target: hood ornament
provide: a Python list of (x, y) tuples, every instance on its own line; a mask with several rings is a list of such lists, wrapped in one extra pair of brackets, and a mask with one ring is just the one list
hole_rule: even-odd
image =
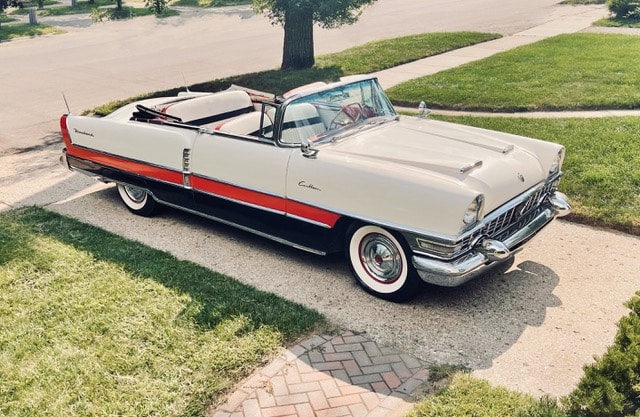
[(525, 178), (523, 174), (519, 173), (517, 173), (517, 177), (521, 182), (525, 182)]

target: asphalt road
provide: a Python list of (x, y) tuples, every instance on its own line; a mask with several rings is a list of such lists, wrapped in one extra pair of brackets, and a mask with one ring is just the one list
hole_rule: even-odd
[[(460, 288), (446, 289), (427, 286), (419, 297), (403, 306), (374, 299), (356, 287), (341, 257), (319, 257), (282, 246), (239, 231), (169, 209), (152, 219), (133, 216), (122, 207), (114, 189), (65, 170), (57, 163), (61, 147), (56, 120), (66, 110), (60, 94), (64, 91), (74, 113), (119, 98), (182, 84), (183, 76), (189, 84), (238, 73), (274, 68), (279, 65), (282, 31), (262, 17), (253, 15), (244, 7), (161, 20), (143, 18), (128, 22), (113, 22), (86, 27), (68, 20), (68, 34), (0, 43), (0, 210), (31, 204), (41, 205), (193, 261), (257, 287), (317, 309), (338, 324), (432, 362), (464, 364), (492, 382), (535, 394), (561, 395), (569, 392), (582, 374), (581, 367), (612, 342), (617, 320), (626, 312), (622, 305), (638, 288), (640, 242), (638, 238), (557, 221), (519, 254), (513, 268), (503, 275), (489, 275)], [(358, 24), (335, 31), (316, 31), (318, 53), (335, 51), (370, 40), (430, 31), (459, 30), (491, 31), (510, 34), (541, 23), (553, 12), (556, 0), (473, 0), (449, 1), (380, 0), (365, 12)]]

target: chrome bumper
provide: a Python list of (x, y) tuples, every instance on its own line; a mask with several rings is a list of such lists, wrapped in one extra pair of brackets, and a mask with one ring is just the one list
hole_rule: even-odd
[(416, 255), (412, 257), (413, 264), (422, 280), (432, 284), (451, 287), (458, 286), (484, 273), (503, 262), (513, 257), (530, 239), (555, 218), (565, 216), (571, 212), (571, 207), (566, 196), (559, 192), (554, 192), (548, 199), (548, 207), (519, 230), (503, 241), (485, 238), (480, 240), (468, 254), (452, 261), (445, 261)]

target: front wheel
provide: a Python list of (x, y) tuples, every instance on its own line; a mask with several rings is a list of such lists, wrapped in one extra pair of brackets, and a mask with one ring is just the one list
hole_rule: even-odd
[(143, 216), (150, 216), (155, 212), (157, 204), (147, 191), (141, 188), (128, 185), (118, 184), (117, 188), (120, 196), (125, 205), (132, 213)]
[(378, 297), (395, 302), (405, 301), (416, 294), (420, 281), (414, 268), (407, 260), (407, 254), (399, 240), (390, 232), (380, 227), (371, 225), (360, 225), (351, 228), (350, 232), (347, 234), (346, 251), (353, 275), (358, 283), (368, 292)]

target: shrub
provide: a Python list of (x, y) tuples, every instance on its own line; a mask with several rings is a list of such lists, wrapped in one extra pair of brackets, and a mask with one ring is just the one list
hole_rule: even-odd
[(537, 400), (530, 406), (524, 410), (518, 411), (517, 417), (567, 417), (565, 413), (559, 406), (555, 399), (548, 396), (544, 396)]
[(576, 417), (619, 417), (640, 415), (640, 291), (626, 304), (631, 310), (630, 314), (622, 318), (619, 323), (619, 329), (614, 343), (596, 363), (585, 367), (585, 374), (579, 383), (578, 387), (564, 400), (569, 416)]
[(613, 13), (617, 19), (640, 19), (640, 2), (636, 0), (607, 0), (607, 5), (611, 13)]
[(146, 5), (151, 9), (152, 9), (155, 14), (158, 15), (162, 14), (165, 9), (166, 9), (167, 5), (167, 0), (146, 0)]
[(96, 23), (106, 21), (116, 20), (123, 19), (128, 19), (133, 17), (133, 13), (132, 9), (128, 8), (122, 8), (121, 10), (110, 8), (95, 8), (91, 10), (91, 17), (93, 22)]

